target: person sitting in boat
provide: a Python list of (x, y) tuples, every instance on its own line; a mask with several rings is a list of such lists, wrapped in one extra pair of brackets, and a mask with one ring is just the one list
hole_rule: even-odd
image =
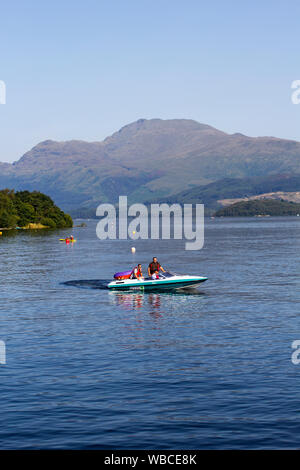
[(154, 279), (158, 279), (159, 277), (159, 271), (165, 272), (164, 268), (159, 264), (156, 257), (154, 257), (152, 262), (149, 264), (148, 269), (148, 274), (150, 278)]
[(142, 268), (141, 264), (138, 264), (132, 271), (131, 275), (131, 279), (135, 279), (142, 280), (144, 279), (142, 273)]

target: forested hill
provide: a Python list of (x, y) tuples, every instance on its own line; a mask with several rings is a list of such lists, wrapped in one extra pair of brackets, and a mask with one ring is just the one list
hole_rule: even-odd
[(243, 201), (235, 203), (227, 207), (221, 209), (217, 211), (215, 215), (218, 217), (226, 216), (233, 217), (258, 216), (297, 216), (300, 212), (300, 204), (292, 202), (276, 200), (272, 199), (267, 199), (263, 200), (255, 200)]
[(14, 190), (5, 189), (0, 191), (0, 228), (11, 228), (20, 227), (25, 228), (29, 227), (29, 224), (34, 224), (40, 228), (63, 228), (72, 227), (73, 223), (71, 216), (66, 214), (58, 207), (54, 203), (50, 197), (40, 192), (34, 191), (33, 192), (25, 191), (14, 192)]

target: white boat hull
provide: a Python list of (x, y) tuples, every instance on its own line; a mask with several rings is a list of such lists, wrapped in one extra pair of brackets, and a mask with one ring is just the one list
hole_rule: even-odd
[(187, 288), (196, 287), (207, 280), (207, 278), (199, 276), (178, 275), (174, 275), (169, 277), (157, 279), (158, 280), (148, 279), (142, 280), (133, 279), (119, 280), (115, 280), (109, 283), (107, 287), (110, 289), (116, 289), (120, 290), (125, 289), (142, 289), (140, 290), (149, 289), (160, 289), (164, 290), (169, 289), (180, 289)]

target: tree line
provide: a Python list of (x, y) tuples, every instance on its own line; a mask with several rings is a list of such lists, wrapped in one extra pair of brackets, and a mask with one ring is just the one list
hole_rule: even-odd
[(241, 201), (233, 204), (227, 207), (222, 208), (215, 213), (216, 217), (227, 216), (231, 217), (240, 216), (254, 216), (259, 215), (282, 216), (287, 216), (300, 214), (300, 204), (284, 200), (266, 199), (256, 200)]
[(16, 192), (10, 189), (5, 189), (0, 191), (0, 228), (7, 228), (26, 227), (29, 223), (40, 224), (48, 228), (65, 228), (74, 226), (71, 216), (65, 213), (58, 207), (54, 203), (50, 197), (40, 192), (36, 191), (31, 192), (27, 191), (20, 191)]

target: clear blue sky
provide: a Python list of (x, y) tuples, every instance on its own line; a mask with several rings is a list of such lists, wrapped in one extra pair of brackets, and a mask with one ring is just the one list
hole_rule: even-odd
[(300, 106), (291, 103), (291, 82), (300, 78), (300, 2), (296, 0), (227, 1), (177, 0), (84, 0), (20, 1), (0, 2), (1, 25), (0, 30), (0, 79), (5, 81), (7, 88), (7, 104), (0, 106), (0, 161), (14, 161), (38, 142), (47, 139), (59, 140), (80, 139), (92, 141), (101, 140), (126, 124), (140, 118), (191, 118), (231, 133), (240, 132), (253, 136), (269, 135), (300, 140)]

